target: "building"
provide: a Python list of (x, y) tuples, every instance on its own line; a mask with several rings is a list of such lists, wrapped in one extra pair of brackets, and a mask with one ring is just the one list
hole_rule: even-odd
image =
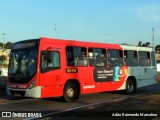
[[(3, 49), (5, 50), (1, 49), (0, 50), (0, 59), (1, 57), (0, 62), (0, 68), (3, 67), (7, 67), (9, 63), (9, 58), (11, 49)], [(3, 59), (3, 56), (7, 57), (5, 58), (7, 59)]]

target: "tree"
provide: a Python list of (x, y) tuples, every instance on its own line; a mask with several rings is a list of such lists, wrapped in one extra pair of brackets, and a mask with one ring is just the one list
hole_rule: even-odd
[(11, 48), (13, 44), (14, 43), (8, 42), (5, 44), (5, 48), (7, 49), (11, 49)]
[(4, 60), (4, 61), (8, 58), (6, 56), (2, 55), (0, 57), (0, 61)]
[[(11, 48), (13, 44), (14, 43), (8, 42), (5, 44), (4, 45), (4, 49), (11, 49)], [(3, 44), (4, 43), (0, 42), (0, 48), (3, 49)]]
[(0, 65), (4, 64), (7, 59), (7, 57), (3, 55), (1, 55), (0, 58)]
[(139, 41), (138, 46), (146, 47), (150, 47), (149, 44), (150, 46), (150, 42), (142, 43), (142, 41)]
[(3, 44), (4, 43), (0, 42), (0, 48), (3, 48)]
[(138, 46), (142, 46), (142, 41), (139, 41)]
[(155, 47), (155, 51), (160, 51), (160, 45), (158, 45)]
[(149, 47), (150, 43), (148, 42), (144, 43), (141, 45), (144, 47)]

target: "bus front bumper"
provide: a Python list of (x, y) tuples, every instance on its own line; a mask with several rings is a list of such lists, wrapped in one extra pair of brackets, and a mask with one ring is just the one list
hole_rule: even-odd
[(41, 98), (41, 86), (36, 86), (38, 87), (35, 87), (31, 89), (13, 89), (9, 87), (7, 87), (7, 94), (10, 95), (17, 96), (26, 97)]

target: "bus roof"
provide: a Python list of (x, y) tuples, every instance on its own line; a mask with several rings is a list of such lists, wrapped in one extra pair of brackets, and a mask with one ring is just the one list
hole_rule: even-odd
[(48, 43), (63, 44), (68, 45), (69, 47), (69, 45), (73, 46), (92, 47), (107, 48), (122, 49), (118, 44), (114, 44), (102, 43), (98, 42), (100, 43), (96, 42), (89, 42), (85, 41), (71, 40), (58, 39), (52, 38), (46, 38), (42, 37), (40, 41), (43, 43), (43, 42)]
[(150, 51), (154, 50), (150, 47), (144, 47), (129, 45), (113, 44), (108, 43), (94, 42), (89, 42), (85, 41), (73, 40), (61, 39), (53, 38), (41, 37), (37, 39), (31, 39), (15, 42), (14, 44), (23, 42), (32, 41), (39, 41), (39, 40), (43, 43), (51, 43), (60, 44), (64, 44), (69, 46), (69, 45), (73, 46), (77, 46), (92, 47), (96, 47), (113, 49), (117, 49), (132, 50), (137, 50), (146, 51)]
[(143, 47), (139, 46), (125, 45), (119, 45), (125, 50), (134, 50), (147, 51), (153, 51), (153, 48), (149, 47)]

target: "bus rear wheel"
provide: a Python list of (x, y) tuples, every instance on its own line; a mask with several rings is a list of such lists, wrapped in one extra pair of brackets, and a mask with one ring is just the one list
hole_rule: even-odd
[(67, 82), (65, 86), (63, 96), (63, 100), (66, 102), (72, 102), (76, 100), (79, 96), (79, 94), (77, 86), (72, 82)]
[(128, 79), (126, 83), (126, 89), (125, 90), (127, 94), (133, 94), (135, 92), (136, 88), (136, 84), (133, 79)]

